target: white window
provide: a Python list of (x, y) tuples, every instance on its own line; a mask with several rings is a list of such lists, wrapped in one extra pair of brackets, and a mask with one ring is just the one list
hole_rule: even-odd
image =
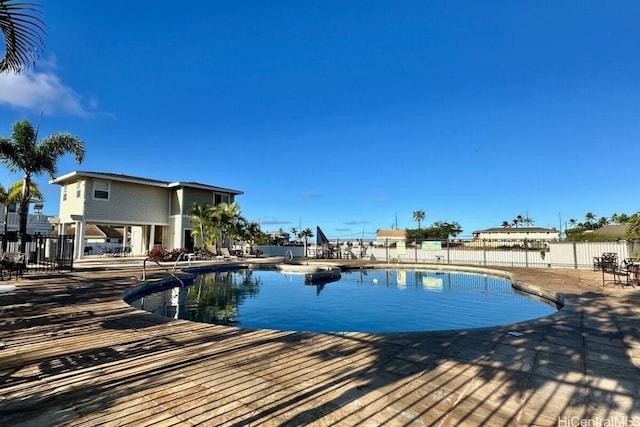
[(63, 185), (62, 190), (62, 200), (65, 201), (67, 200), (67, 193), (68, 187), (67, 185)]
[(77, 198), (81, 198), (82, 192), (82, 181), (78, 181), (76, 184), (76, 196)]
[(109, 200), (110, 188), (110, 181), (95, 181), (93, 185), (93, 198), (100, 200)]

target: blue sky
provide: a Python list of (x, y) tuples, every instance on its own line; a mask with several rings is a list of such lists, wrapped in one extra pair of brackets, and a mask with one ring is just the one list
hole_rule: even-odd
[[(193, 181), (245, 191), (237, 200), (245, 217), (260, 223), (264, 231), (320, 226), (329, 238), (373, 238), (377, 229), (387, 229), (397, 221), (399, 228), (416, 228), (412, 211), (425, 210), (424, 226), (437, 221), (458, 221), (466, 237), (478, 229), (495, 227), (520, 215), (532, 217), (535, 226), (559, 228), (572, 217), (582, 222), (587, 211), (600, 216), (638, 212), (638, 164), (640, 160), (640, 1), (374, 1), (256, 1), (226, 2), (197, 0), (187, 3), (142, 0), (126, 3), (39, 0), (48, 26), (45, 49), (35, 68), (18, 76), (0, 74), (0, 135), (8, 136), (12, 122), (26, 118), (37, 124), (42, 111), (41, 136), (64, 129), (84, 139), (88, 156), (79, 167), (69, 155), (59, 163), (59, 174), (80, 170), (111, 172), (174, 181)], [(44, 213), (57, 214), (59, 191), (44, 175), (37, 180), (46, 196)], [(5, 185), (21, 178), (0, 169), (0, 179)]]

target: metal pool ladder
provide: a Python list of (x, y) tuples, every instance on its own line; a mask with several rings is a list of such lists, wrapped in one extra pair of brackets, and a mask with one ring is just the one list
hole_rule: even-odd
[[(185, 285), (182, 279), (175, 275), (174, 272), (177, 266), (178, 261), (182, 258), (182, 255), (188, 255), (181, 253), (178, 257), (173, 266), (172, 270), (167, 269), (166, 267), (162, 265), (156, 260), (149, 257), (145, 258), (143, 262), (143, 269), (142, 280), (146, 282), (146, 261), (150, 260), (156, 263), (160, 267), (164, 269), (167, 273), (180, 282), (180, 284), (184, 287)], [(190, 266), (191, 259), (187, 257), (189, 261)]]

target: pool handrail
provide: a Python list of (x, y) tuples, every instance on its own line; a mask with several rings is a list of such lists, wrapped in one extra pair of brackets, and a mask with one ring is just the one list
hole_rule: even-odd
[(285, 260), (283, 261), (286, 261), (287, 253), (289, 256), (289, 261), (293, 261), (294, 259), (294, 255), (293, 257), (292, 249), (291, 251), (290, 249), (286, 251), (284, 256)]
[[(184, 282), (177, 276), (171, 271), (164, 266), (160, 264), (157, 260), (149, 257), (148, 257), (144, 259), (143, 263), (143, 267), (142, 280), (146, 282), (146, 263), (149, 259), (150, 260), (154, 261), (158, 266), (162, 268), (170, 275), (174, 278), (179, 281), (182, 286), (185, 286)], [(179, 258), (180, 260), (180, 255), (176, 261), (176, 265)], [(175, 263), (174, 265), (174, 272), (175, 270)]]

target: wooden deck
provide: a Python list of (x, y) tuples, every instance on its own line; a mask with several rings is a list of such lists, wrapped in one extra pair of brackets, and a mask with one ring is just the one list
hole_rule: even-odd
[(509, 269), (516, 281), (563, 293), (568, 303), (563, 310), (547, 318), (500, 327), (474, 330), (401, 334), (320, 334), (241, 329), (164, 319), (132, 308), (121, 300), (122, 292), (139, 282), (140, 268), (123, 267), (97, 271), (80, 271), (48, 277), (29, 277), (9, 283), (18, 289), (0, 294), (0, 425), (5, 426), (220, 426), (276, 426), (537, 425), (557, 425), (561, 419), (616, 419), (640, 417), (640, 289), (602, 286), (601, 274), (582, 270)]

